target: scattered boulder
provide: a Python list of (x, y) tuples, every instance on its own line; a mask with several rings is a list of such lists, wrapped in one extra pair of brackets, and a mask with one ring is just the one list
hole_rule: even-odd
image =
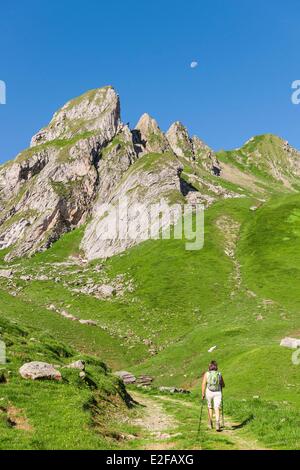
[(116, 294), (116, 290), (112, 285), (104, 284), (100, 286), (99, 285), (98, 290), (99, 294), (103, 296), (102, 297), (106, 298), (111, 297)]
[(136, 380), (136, 384), (139, 386), (145, 387), (146, 386), (150, 386), (152, 383), (154, 379), (153, 377), (146, 375), (140, 375)]
[(280, 346), (287, 347), (285, 348), (295, 349), (300, 348), (300, 339), (293, 338), (289, 337), (286, 337), (281, 340)]
[(25, 363), (19, 370), (20, 375), (25, 379), (38, 380), (36, 379), (52, 380), (56, 380), (58, 381), (62, 379), (61, 373), (53, 367), (53, 365), (44, 362), (32, 361), (34, 362)]
[(81, 360), (80, 360), (73, 362), (70, 364), (64, 367), (71, 369), (77, 369), (83, 371), (84, 371), (85, 367), (85, 362)]
[(175, 393), (184, 394), (188, 394), (191, 392), (187, 390), (182, 388), (172, 387), (161, 386), (160, 388), (159, 386), (159, 391), (173, 394)]
[(135, 384), (138, 386), (150, 386), (154, 379), (151, 377), (147, 375), (142, 375), (136, 378), (132, 373), (125, 371), (118, 371), (113, 374), (117, 376), (124, 382), (125, 385), (131, 384)]
[(118, 371), (113, 375), (115, 375), (121, 379), (125, 385), (132, 384), (136, 382), (136, 377), (132, 374), (130, 372), (124, 371)]
[(13, 275), (13, 271), (10, 269), (0, 269), (0, 277), (9, 278), (11, 278)]

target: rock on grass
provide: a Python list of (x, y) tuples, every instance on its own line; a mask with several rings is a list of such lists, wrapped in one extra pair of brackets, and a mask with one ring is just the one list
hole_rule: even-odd
[(25, 379), (38, 380), (56, 380), (58, 381), (62, 379), (61, 373), (55, 369), (52, 365), (44, 362), (32, 361), (34, 362), (25, 363), (19, 370), (20, 375)]

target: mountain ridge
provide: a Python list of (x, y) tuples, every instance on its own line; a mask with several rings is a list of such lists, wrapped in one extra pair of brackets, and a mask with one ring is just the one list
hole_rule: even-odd
[[(119, 97), (112, 86), (91, 90), (68, 102), (54, 113), (50, 123), (32, 137), (30, 147), (19, 153), (15, 159), (0, 166), (0, 249), (8, 250), (6, 261), (48, 249), (64, 233), (87, 223), (87, 232), (97, 225), (97, 208), (112, 199), (114, 192), (131, 167), (136, 168), (135, 184), (142, 187), (149, 175), (157, 172), (158, 165), (151, 167), (151, 157), (147, 170), (134, 164), (149, 154), (158, 155), (164, 165), (164, 155), (172, 155), (177, 182), (172, 186), (172, 171), (164, 173), (163, 178), (167, 187), (173, 187), (173, 199), (188, 203), (203, 203), (206, 207), (220, 198), (243, 197), (249, 194), (258, 197), (265, 197), (273, 191), (298, 191), (300, 172), (300, 153), (283, 140), (270, 134), (251, 138), (241, 148), (231, 151), (215, 152), (197, 136), (190, 137), (187, 128), (177, 120), (163, 134), (155, 119), (144, 113), (133, 130), (121, 122), (121, 109)], [(85, 252), (94, 254), (103, 252), (97, 246), (97, 238), (85, 237), (82, 247)], [(110, 251), (111, 255), (129, 247), (131, 243), (116, 245)], [(148, 192), (145, 202), (149, 205), (155, 196)], [(124, 187), (124, 192), (118, 192), (119, 198), (125, 197), (130, 189)], [(95, 220), (88, 223), (91, 216)]]

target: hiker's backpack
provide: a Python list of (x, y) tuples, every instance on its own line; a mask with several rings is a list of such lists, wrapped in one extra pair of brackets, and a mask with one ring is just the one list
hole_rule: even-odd
[(220, 372), (216, 371), (208, 371), (207, 374), (206, 378), (207, 380), (207, 387), (211, 392), (221, 391), (222, 388), (221, 383), (221, 376)]

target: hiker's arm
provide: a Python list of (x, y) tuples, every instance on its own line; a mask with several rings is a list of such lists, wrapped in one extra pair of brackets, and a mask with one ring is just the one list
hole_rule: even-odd
[(206, 385), (207, 385), (206, 372), (203, 376), (202, 383), (202, 399), (206, 398), (205, 397)]

